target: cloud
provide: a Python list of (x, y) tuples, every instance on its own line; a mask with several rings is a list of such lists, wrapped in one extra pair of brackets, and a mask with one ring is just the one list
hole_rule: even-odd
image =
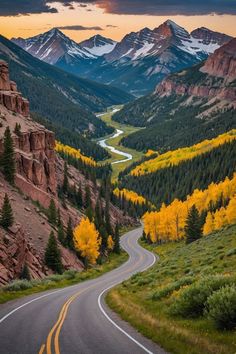
[(57, 27), (58, 29), (65, 30), (69, 30), (82, 31), (89, 30), (104, 31), (102, 30), (104, 29), (99, 26), (95, 26), (89, 27), (89, 26), (73, 25), (69, 25), (67, 26), (63, 26)]
[(99, 8), (103, 9), (106, 13), (122, 14), (145, 15), (163, 15), (168, 16), (181, 14), (182, 15), (200, 15), (216, 13), (217, 14), (236, 14), (236, 0), (155, 0), (77, 0), (0, 0), (0, 16), (14, 16), (26, 14), (45, 13), (54, 13), (59, 12), (57, 8), (53, 7), (56, 2), (71, 9), (74, 9), (75, 5), (81, 6), (91, 5), (95, 5)]
[(164, 16), (173, 15), (200, 15), (216, 13), (217, 14), (236, 14), (236, 0), (166, 0), (96, 0), (82, 0), (81, 3), (94, 4), (103, 9), (107, 13), (140, 15), (144, 14), (149, 15), (166, 15)]
[(119, 27), (115, 25), (111, 25), (109, 24), (105, 26), (108, 28), (117, 28)]

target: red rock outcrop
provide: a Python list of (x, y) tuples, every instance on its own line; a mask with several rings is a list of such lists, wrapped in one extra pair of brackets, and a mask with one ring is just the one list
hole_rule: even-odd
[(29, 115), (29, 103), (27, 99), (23, 98), (21, 94), (17, 90), (17, 86), (15, 82), (9, 80), (9, 75), (8, 64), (4, 61), (0, 60), (0, 104), (4, 105), (8, 110), (21, 114), (26, 117)]
[(174, 93), (178, 95), (186, 95), (200, 97), (219, 98), (217, 99), (225, 100), (231, 102), (236, 108), (236, 88), (232, 87), (216, 87), (202, 86), (204, 85), (199, 86), (191, 85), (189, 86), (181, 84), (178, 84), (170, 79), (166, 79), (160, 83), (155, 90), (155, 94), (162, 96), (168, 96)]
[(229, 81), (233, 81), (236, 77), (236, 38), (233, 38), (233, 39), (215, 51), (207, 60), (204, 66), (200, 69), (201, 71), (210, 75), (218, 77), (222, 77), (226, 80)]
[(4, 284), (20, 276), (22, 270), (25, 263), (27, 263), (32, 279), (38, 279), (44, 277), (45, 271), (41, 258), (37, 253), (35, 249), (30, 244), (26, 238), (25, 233), (22, 227), (18, 226), (19, 227), (13, 227), (7, 232), (0, 229), (0, 284)]

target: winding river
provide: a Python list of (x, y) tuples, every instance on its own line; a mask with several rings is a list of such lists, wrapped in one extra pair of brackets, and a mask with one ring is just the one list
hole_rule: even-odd
[[(107, 144), (106, 141), (109, 140), (116, 138), (120, 136), (125, 132), (119, 129), (116, 129), (116, 131), (113, 135), (109, 137), (98, 141), (97, 143), (102, 147), (108, 149), (112, 152), (118, 155), (125, 157), (126, 158), (116, 161), (115, 161), (110, 164), (117, 164), (121, 163), (126, 162), (133, 159), (133, 156), (130, 154), (117, 149), (116, 148), (112, 146)], [(118, 109), (112, 109), (114, 110), (110, 113), (113, 114), (118, 111), (120, 110)], [(100, 117), (107, 113), (100, 113), (102, 114), (98, 114), (97, 117)]]

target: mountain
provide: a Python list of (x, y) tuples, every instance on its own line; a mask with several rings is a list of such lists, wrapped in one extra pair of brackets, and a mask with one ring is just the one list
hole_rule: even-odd
[(97, 137), (111, 132), (111, 129), (107, 126), (91, 112), (103, 111), (109, 106), (127, 101), (132, 98), (130, 95), (118, 89), (76, 77), (42, 61), (38, 60), (15, 44), (0, 35), (0, 57), (9, 63), (13, 79), (18, 82), (18, 85), (22, 93), (29, 98), (31, 105), (31, 110), (37, 113), (43, 117), (73, 131), (85, 133), (87, 135)]
[(116, 42), (108, 38), (103, 37), (99, 35), (94, 36), (78, 44), (67, 36), (57, 28), (54, 28), (44, 33), (27, 39), (19, 38), (12, 38), (12, 41), (35, 57), (50, 64), (54, 65), (74, 74), (85, 74), (86, 72), (91, 70), (94, 65), (98, 65), (99, 59), (101, 56), (112, 51), (116, 44)]
[(194, 31), (190, 34), (183, 28), (172, 21), (168, 20), (161, 25), (153, 30), (145, 28), (138, 32), (133, 32), (125, 36), (120, 43), (116, 45), (113, 51), (104, 56), (105, 60), (99, 67), (89, 73), (90, 77), (103, 82), (108, 82), (115, 86), (121, 87), (126, 90), (135, 94), (140, 95), (152, 90), (156, 84), (169, 74), (191, 66), (203, 60), (222, 44), (228, 41), (232, 37), (205, 29), (199, 29)]
[[(169, 19), (165, 23), (154, 29), (145, 28), (137, 32), (132, 32), (128, 34), (118, 43), (98, 35), (91, 38), (78, 44), (71, 40), (58, 30), (54, 29), (41, 35), (25, 40), (21, 38), (13, 39), (16, 43), (40, 59), (45, 61), (50, 59), (53, 64), (67, 71), (86, 78), (113, 85), (138, 96), (146, 94), (150, 92), (155, 88), (156, 84), (169, 74), (191, 66), (205, 59), (220, 46), (232, 38), (222, 33), (214, 32), (206, 28), (199, 28), (190, 33)], [(52, 40), (53, 36), (57, 39)]]
[(194, 144), (202, 140), (212, 138), (228, 130), (236, 127), (236, 59), (235, 55), (236, 37), (218, 49), (204, 62), (183, 71), (170, 75), (160, 83), (152, 94), (141, 98), (127, 105), (113, 116), (114, 120), (136, 126), (147, 127), (121, 140), (124, 145), (139, 150), (146, 150), (150, 148), (159, 151), (164, 151)]
[(80, 42), (79, 45), (88, 52), (95, 56), (99, 57), (105, 54), (107, 54), (111, 52), (114, 48), (116, 46), (117, 42), (111, 39), (104, 37), (100, 35), (95, 35), (87, 40)]

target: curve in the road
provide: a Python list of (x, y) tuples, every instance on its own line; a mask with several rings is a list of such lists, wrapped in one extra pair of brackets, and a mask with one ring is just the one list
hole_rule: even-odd
[(98, 278), (69, 287), (38, 296), (33, 294), (28, 300), (20, 299), (1, 306), (0, 311), (0, 337), (1, 349), (4, 354), (30, 354), (34, 353), (47, 354), (75, 354), (79, 353), (86, 354), (130, 354), (153, 353), (164, 354), (163, 350), (137, 332), (108, 308), (104, 301), (104, 295), (110, 288), (130, 277), (134, 274), (145, 270), (154, 264), (155, 256), (150, 252), (144, 249), (138, 244), (138, 240), (142, 233), (142, 227), (128, 233), (122, 237), (121, 243), (122, 247), (130, 256), (128, 261), (118, 268)]

